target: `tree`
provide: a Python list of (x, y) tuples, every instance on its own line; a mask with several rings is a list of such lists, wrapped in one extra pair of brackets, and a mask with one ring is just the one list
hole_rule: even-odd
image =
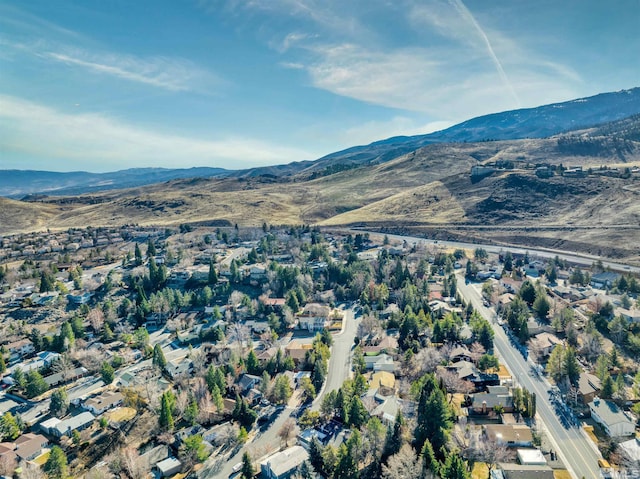
[(166, 367), (167, 362), (163, 350), (158, 342), (154, 347), (153, 353), (152, 364), (162, 370)]
[(577, 360), (574, 348), (568, 347), (565, 352), (564, 359), (564, 373), (572, 384), (577, 384), (581, 371), (580, 365)]
[(246, 450), (243, 454), (242, 458), (241, 479), (251, 479), (255, 476), (256, 472), (248, 452)]
[(505, 462), (509, 455), (508, 449), (505, 445), (494, 440), (484, 440), (478, 441), (477, 445), (472, 454), (475, 460), (483, 462), (487, 464), (490, 473), (493, 468), (500, 462)]
[(283, 404), (287, 403), (290, 398), (292, 394), (292, 389), (288, 377), (283, 374), (277, 376), (274, 384), (272, 392), (272, 397), (275, 403), (279, 404)]
[(286, 448), (288, 445), (288, 441), (293, 437), (295, 437), (297, 428), (295, 422), (292, 418), (288, 418), (283, 424), (279, 430), (278, 429), (277, 435), (280, 439)]
[(209, 266), (208, 279), (208, 283), (211, 287), (212, 286), (216, 285), (218, 282), (218, 276), (213, 259), (210, 262)]
[(142, 255), (138, 242), (135, 245), (134, 251), (135, 265), (138, 266), (142, 265), (143, 262)]
[(429, 439), (437, 456), (446, 445), (449, 431), (453, 425), (452, 420), (452, 412), (444, 393), (437, 383), (435, 376), (429, 375), (420, 392), (418, 407), (418, 417), (415, 432), (415, 446), (417, 450), (421, 450), (425, 441)]
[(39, 290), (41, 293), (53, 291), (55, 290), (55, 278), (53, 274), (49, 271), (42, 270), (40, 277), (40, 286)]
[(169, 431), (173, 429), (174, 425), (173, 410), (175, 403), (175, 397), (171, 391), (166, 391), (161, 398), (161, 406), (159, 420), (160, 427), (164, 430)]
[(68, 410), (69, 406), (69, 399), (65, 388), (59, 388), (54, 391), (51, 396), (50, 409), (51, 414), (57, 417), (61, 417), (65, 416)]
[(100, 372), (101, 376), (102, 379), (105, 384), (110, 384), (114, 381), (115, 373), (114, 369), (110, 363), (105, 361), (102, 365)]
[(14, 416), (10, 412), (6, 412), (0, 419), (0, 432), (3, 441), (12, 441), (16, 439), (21, 435), (22, 431), (18, 422)]
[(44, 465), (43, 469), (46, 472), (50, 479), (65, 479), (67, 476), (67, 458), (62, 449), (58, 446), (52, 446), (49, 457)]
[(255, 353), (252, 349), (249, 353), (246, 360), (245, 364), (248, 373), (252, 375), (257, 375), (261, 374), (261, 370), (259, 362)]
[(33, 370), (27, 373), (26, 380), (26, 385), (25, 390), (27, 397), (32, 398), (38, 396), (42, 394), (48, 390), (48, 385), (40, 373), (35, 370)]
[(382, 465), (382, 479), (419, 479), (423, 477), (422, 472), (422, 468), (420, 463), (413, 448), (407, 444), (402, 446), (399, 452), (389, 457), (387, 464)]
[(442, 467), (441, 476), (446, 479), (470, 479), (471, 477), (466, 463), (459, 454), (455, 453), (450, 453), (447, 457), (445, 462)]
[(615, 391), (615, 384), (611, 376), (607, 373), (602, 383), (602, 387), (600, 395), (603, 399), (611, 399)]
[(198, 434), (187, 437), (184, 441), (180, 449), (180, 457), (184, 463), (190, 467), (199, 462), (203, 462), (208, 456), (208, 454), (201, 434)]
[(305, 401), (310, 401), (316, 398), (316, 390), (310, 378), (308, 377), (303, 377), (300, 382), (300, 389), (301, 387), (303, 397)]
[(530, 306), (533, 304), (536, 298), (536, 291), (534, 286), (529, 280), (525, 280), (522, 284), (518, 294), (520, 298), (526, 302)]
[(533, 303), (533, 310), (537, 317), (541, 319), (545, 319), (549, 312), (550, 308), (550, 304), (546, 294), (537, 294), (535, 299)]
[(358, 429), (364, 425), (369, 418), (369, 414), (361, 400), (358, 396), (354, 396), (350, 402), (348, 414), (348, 424)]

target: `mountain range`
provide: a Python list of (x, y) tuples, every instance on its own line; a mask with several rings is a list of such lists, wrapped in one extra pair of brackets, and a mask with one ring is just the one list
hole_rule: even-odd
[(424, 135), (392, 137), (363, 146), (358, 146), (330, 154), (314, 161), (304, 161), (236, 171), (206, 167), (183, 169), (145, 168), (130, 169), (107, 173), (72, 172), (67, 173), (17, 170), (0, 170), (0, 196), (19, 198), (27, 194), (70, 195), (121, 188), (130, 188), (182, 178), (231, 176), (235, 177), (268, 176), (278, 177), (305, 174), (311, 178), (334, 173), (364, 164), (381, 163), (433, 143), (461, 143), (532, 138), (544, 138), (564, 132), (585, 128), (625, 118), (640, 113), (640, 87), (617, 92), (605, 93), (585, 98), (533, 108), (514, 110), (477, 117), (440, 131)]
[[(207, 177), (183, 177), (143, 186), (64, 196), (31, 195), (26, 202), (0, 198), (0, 234), (55, 228), (120, 225), (127, 223), (170, 225), (185, 223), (226, 225), (301, 224), (360, 227), (389, 231), (404, 231), (436, 237), (549, 247), (615, 257), (640, 263), (640, 136), (640, 88), (555, 105), (477, 118), (434, 134), (415, 137), (394, 138), (329, 155), (316, 161), (234, 172), (218, 171)], [(479, 177), (469, 175), (473, 167), (483, 166), (489, 174)], [(544, 165), (557, 173), (549, 178), (535, 168)], [(180, 170), (185, 176), (193, 170)]]

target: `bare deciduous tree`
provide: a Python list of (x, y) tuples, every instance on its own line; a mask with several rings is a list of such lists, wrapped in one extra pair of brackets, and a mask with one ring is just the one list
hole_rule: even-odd
[(20, 479), (44, 479), (45, 475), (39, 466), (31, 462), (26, 462), (20, 474)]
[(367, 315), (362, 318), (360, 323), (358, 326), (357, 336), (361, 339), (368, 337), (375, 337), (381, 330), (380, 321), (372, 315)]
[(410, 445), (406, 444), (402, 446), (399, 452), (388, 459), (387, 464), (382, 465), (382, 479), (419, 479), (423, 478), (421, 463), (418, 459), (414, 450)]
[(486, 350), (485, 349), (480, 343), (476, 341), (471, 345), (470, 350), (470, 356), (473, 362), (477, 364), (477, 363), (481, 357), (485, 354)]
[(297, 434), (297, 427), (295, 422), (292, 418), (288, 418), (283, 424), (277, 434), (280, 439), (284, 444), (286, 448), (289, 440)]
[(490, 471), (500, 462), (504, 462), (509, 458), (510, 454), (509, 450), (505, 445), (494, 440), (490, 440), (486, 438), (481, 438), (482, 440), (477, 441), (474, 446), (473, 456), (477, 460), (486, 463)]
[(17, 461), (15, 457), (8, 454), (3, 454), (5, 455), (0, 456), (0, 475), (7, 477), (11, 477), (13, 474), (17, 466)]
[(105, 319), (103, 311), (99, 308), (93, 308), (87, 316), (87, 318), (94, 332), (99, 333), (102, 329)]

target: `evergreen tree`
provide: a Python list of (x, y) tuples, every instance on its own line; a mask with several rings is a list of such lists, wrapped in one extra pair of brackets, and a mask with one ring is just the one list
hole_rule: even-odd
[(607, 373), (602, 384), (602, 388), (600, 394), (603, 399), (611, 399), (615, 391), (615, 384), (611, 376)]
[(41, 293), (53, 291), (55, 290), (55, 278), (51, 272), (42, 270), (40, 277), (40, 286), (39, 290)]
[(437, 460), (432, 446), (430, 441), (427, 439), (424, 443), (421, 452), (423, 470), (425, 477), (428, 473), (432, 473), (432, 474), (437, 477), (440, 465), (440, 464)]
[(461, 457), (461, 456), (455, 453), (450, 453), (447, 457), (441, 471), (441, 475), (443, 479), (470, 479), (471, 477), (466, 463)]
[(114, 369), (111, 365), (110, 363), (106, 361), (102, 363), (102, 366), (100, 371), (101, 377), (104, 383), (108, 385), (112, 383), (114, 379), (115, 375)]
[(142, 255), (138, 242), (135, 245), (134, 251), (135, 265), (138, 266), (142, 265), (143, 262)]
[(355, 395), (351, 400), (348, 415), (348, 424), (358, 429), (364, 425), (368, 421), (369, 417), (368, 411), (366, 409), (360, 398)]
[(61, 448), (57, 445), (52, 447), (50, 452), (49, 457), (43, 467), (43, 469), (47, 474), (50, 479), (65, 479), (67, 476), (67, 457)]
[(161, 347), (158, 342), (154, 347), (153, 353), (152, 364), (162, 370), (166, 367), (167, 362), (165, 356)]
[(393, 427), (388, 428), (381, 462), (385, 462), (389, 457), (398, 453), (403, 444), (403, 435), (405, 424), (404, 418), (400, 410), (398, 410)]
[(4, 374), (6, 371), (6, 363), (4, 357), (4, 355), (0, 353), (0, 375)]
[(261, 370), (259, 362), (255, 353), (252, 348), (247, 357), (246, 364), (246, 368), (248, 373), (253, 375), (257, 375), (261, 374)]
[(218, 282), (218, 276), (217, 272), (215, 268), (215, 264), (213, 260), (211, 260), (209, 266), (208, 279), (208, 283), (211, 287), (212, 286), (216, 285)]
[(335, 470), (333, 476), (334, 479), (358, 479), (358, 470), (357, 465), (352, 453), (344, 443), (338, 448), (338, 462)]
[(170, 391), (166, 391), (161, 398), (161, 406), (160, 410), (159, 423), (161, 428), (166, 431), (171, 431), (174, 426), (173, 410), (175, 399), (173, 395)]
[(418, 417), (415, 432), (415, 446), (417, 450), (421, 450), (426, 440), (430, 441), (437, 456), (441, 454), (441, 450), (447, 445), (448, 433), (452, 426), (452, 413), (444, 393), (437, 383), (434, 375), (429, 375), (422, 388), (419, 399), (418, 408)]
[(47, 383), (39, 372), (35, 370), (29, 371), (26, 376), (26, 383), (25, 390), (27, 397), (32, 398), (38, 396), (42, 394), (48, 390), (48, 385)]
[(244, 451), (242, 459), (241, 478), (244, 479), (251, 479), (255, 476), (256, 472), (248, 452)]
[(324, 468), (323, 448), (321, 444), (315, 435), (314, 435), (309, 446), (309, 460), (311, 465), (315, 471), (319, 474), (323, 474)]
[(65, 388), (59, 388), (54, 391), (51, 396), (50, 408), (50, 412), (53, 416), (60, 417), (65, 416), (68, 410), (69, 406), (69, 401), (67, 393)]
[(155, 246), (152, 240), (150, 239), (149, 238), (147, 245), (147, 256), (150, 257), (155, 256), (157, 253)]

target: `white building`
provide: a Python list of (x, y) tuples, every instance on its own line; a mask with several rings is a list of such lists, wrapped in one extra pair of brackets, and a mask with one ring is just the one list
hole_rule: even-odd
[(602, 426), (610, 437), (616, 437), (629, 436), (635, 434), (635, 422), (626, 414), (613, 402), (595, 398), (589, 405), (592, 418)]

